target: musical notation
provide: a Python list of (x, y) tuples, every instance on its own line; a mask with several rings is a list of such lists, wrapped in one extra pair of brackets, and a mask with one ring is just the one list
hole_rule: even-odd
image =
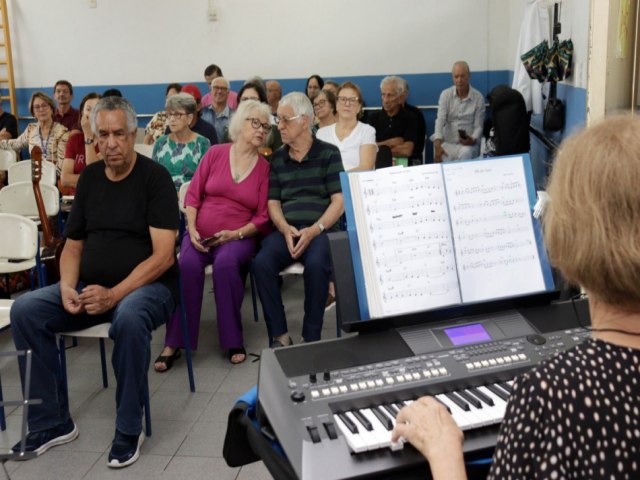
[(511, 266), (520, 263), (530, 262), (537, 259), (535, 255), (531, 254), (532, 255), (526, 255), (490, 260), (483, 260), (466, 263), (461, 263), (462, 270), (490, 269), (496, 267)]
[(455, 189), (453, 192), (455, 196), (476, 195), (480, 194), (485, 195), (492, 193), (505, 191), (523, 189), (523, 184), (519, 181), (509, 181), (505, 182), (500, 182), (496, 184), (487, 186), (487, 185), (482, 186), (480, 185), (468, 186), (463, 188)]
[(383, 301), (392, 300), (418, 298), (428, 296), (438, 296), (445, 295), (453, 291), (458, 291), (458, 286), (457, 282), (447, 282), (449, 283), (444, 283), (413, 288), (410, 288), (399, 291), (388, 290), (383, 293)]

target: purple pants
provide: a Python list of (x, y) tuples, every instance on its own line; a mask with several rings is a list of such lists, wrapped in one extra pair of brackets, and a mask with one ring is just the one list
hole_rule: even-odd
[(188, 234), (185, 234), (181, 245), (179, 261), (184, 295), (184, 305), (177, 308), (167, 325), (165, 345), (175, 348), (184, 348), (180, 317), (181, 313), (180, 308), (185, 308), (191, 346), (193, 350), (197, 350), (204, 285), (204, 270), (207, 265), (213, 264), (213, 276), (214, 296), (216, 305), (219, 340), (222, 349), (237, 348), (244, 346), (241, 313), (241, 307), (244, 296), (244, 283), (241, 277), (240, 267), (250, 262), (255, 250), (255, 239), (234, 240), (215, 248), (210, 249), (208, 253), (201, 253), (193, 247)]

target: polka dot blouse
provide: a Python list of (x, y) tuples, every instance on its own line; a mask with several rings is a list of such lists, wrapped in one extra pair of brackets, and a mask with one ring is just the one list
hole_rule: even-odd
[(520, 376), (516, 380), (497, 442), (490, 479), (640, 479), (640, 351), (611, 344), (600, 340), (592, 339), (543, 363), (537, 368)]

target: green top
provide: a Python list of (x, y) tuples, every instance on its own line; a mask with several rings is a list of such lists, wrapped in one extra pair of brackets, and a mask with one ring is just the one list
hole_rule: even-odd
[(209, 148), (210, 144), (209, 140), (203, 136), (197, 135), (195, 140), (187, 143), (178, 143), (170, 139), (168, 135), (163, 135), (155, 142), (152, 155), (152, 159), (165, 167), (170, 173), (177, 192), (182, 184), (191, 180), (201, 159)]

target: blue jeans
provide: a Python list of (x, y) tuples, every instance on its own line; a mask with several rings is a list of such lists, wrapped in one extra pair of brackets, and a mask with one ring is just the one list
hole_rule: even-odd
[(261, 247), (254, 261), (253, 267), (255, 275), (256, 284), (261, 302), (270, 340), (288, 332), (284, 307), (280, 290), (279, 272), (299, 260), (305, 266), (303, 275), (305, 292), (303, 325), (302, 336), (307, 342), (320, 340), (331, 269), (328, 238), (325, 232), (314, 238), (298, 260), (294, 260), (289, 253), (284, 237), (280, 232), (273, 232), (262, 241)]
[[(16, 300), (10, 310), (11, 330), (17, 350), (32, 349), (31, 387), (30, 398), (42, 400), (42, 404), (29, 406), (29, 431), (34, 432), (49, 429), (66, 422), (70, 418), (68, 396), (61, 374), (56, 338), (56, 334), (82, 329), (105, 322), (111, 322), (109, 337), (114, 340), (112, 363), (117, 381), (116, 398), (116, 428), (124, 434), (137, 435), (142, 431), (142, 414), (146, 373), (149, 367), (151, 331), (167, 322), (175, 306), (171, 293), (167, 287), (157, 282), (139, 288), (127, 296), (113, 309), (101, 315), (89, 315), (85, 313), (73, 315), (65, 311), (62, 305), (59, 283), (27, 293)], [(25, 358), (20, 357), (20, 371), (23, 387), (25, 378)]]

